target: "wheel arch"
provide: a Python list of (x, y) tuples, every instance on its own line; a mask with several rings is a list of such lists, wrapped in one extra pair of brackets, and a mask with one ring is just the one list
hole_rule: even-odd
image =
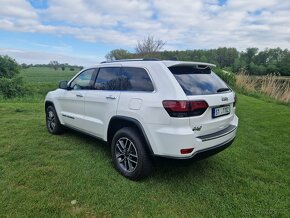
[(131, 127), (135, 129), (139, 134), (141, 138), (142, 141), (144, 141), (145, 148), (149, 155), (154, 155), (151, 145), (148, 139), (144, 129), (141, 123), (137, 120), (133, 118), (124, 116), (115, 116), (111, 118), (111, 119), (108, 126), (107, 137), (107, 141), (109, 144), (111, 143), (115, 133), (120, 129), (126, 127)]
[(51, 101), (45, 101), (45, 111), (46, 113), (46, 109), (50, 106), (51, 106), (55, 107), (53, 102)]
[(46, 100), (45, 103), (45, 114), (47, 112), (47, 108), (50, 106), (53, 106), (54, 107), (58, 118), (61, 124), (64, 125), (64, 123), (61, 116), (60, 115), (57, 110), (56, 106), (55, 105), (52, 101), (48, 100)]

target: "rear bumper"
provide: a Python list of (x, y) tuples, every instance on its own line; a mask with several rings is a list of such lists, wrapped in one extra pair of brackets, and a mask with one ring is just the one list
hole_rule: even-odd
[[(154, 143), (150, 142), (154, 155), (176, 159), (190, 159), (192, 158), (201, 159), (219, 152), (231, 145), (235, 138), (238, 124), (238, 119), (235, 115), (227, 128), (217, 132), (210, 134), (200, 136), (196, 136), (195, 132), (193, 132), (191, 128), (179, 127), (158, 126), (154, 125), (150, 126), (151, 132), (150, 139), (154, 139)], [(187, 149), (189, 148), (193, 148), (192, 152), (187, 154), (181, 154), (181, 149)]]
[(156, 155), (154, 156), (168, 158), (172, 159), (189, 160), (187, 159), (197, 160), (201, 160), (216, 154), (222, 151), (227, 148), (234, 142), (235, 138), (235, 136), (232, 140), (231, 138), (230, 140), (215, 146), (208, 148), (200, 150), (196, 152), (189, 156), (179, 157), (170, 156), (162, 155)]
[(204, 159), (211, 156), (216, 154), (222, 151), (228, 147), (234, 142), (235, 138), (232, 139), (223, 143), (206, 149), (200, 150), (195, 153), (192, 156), (188, 157), (184, 157), (178, 159), (190, 159), (199, 160)]

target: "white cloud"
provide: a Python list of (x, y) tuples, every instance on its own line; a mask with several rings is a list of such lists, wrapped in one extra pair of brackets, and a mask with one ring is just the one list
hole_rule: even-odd
[(26, 1), (22, 0), (2, 0), (0, 1), (1, 5), (0, 10), (0, 14), (1, 16), (5, 16), (13, 18), (36, 19), (34, 18), (37, 18), (37, 14), (33, 9), (31, 5)]
[(30, 51), (17, 49), (1, 48), (0, 49), (0, 55), (7, 55), (17, 60), (18, 63), (30, 63), (35, 64), (44, 63), (48, 63), (52, 60), (56, 60), (60, 63), (68, 63), (74, 65), (78, 65), (85, 66), (85, 67), (94, 65), (104, 59), (102, 57), (86, 56), (73, 56), (65, 55), (57, 53), (44, 52), (36, 51)]
[(59, 1), (55, 0), (51, 0), (49, 5), (50, 5), (48, 9), (44, 11), (43, 10), (43, 15), (53, 20), (59, 21), (63, 21), (66, 23), (75, 25), (88, 26), (93, 26), (93, 27), (102, 25), (102, 23), (106, 23), (109, 25), (113, 25), (116, 21), (109, 16), (107, 15), (102, 15), (99, 10), (94, 11), (89, 4), (82, 0), (74, 0), (73, 2), (70, 0), (65, 0)]
[(104, 1), (86, 0), (48, 0), (48, 9), (35, 9), (26, 0), (1, 0), (0, 17), (0, 29), (11, 31), (32, 32), (37, 32), (61, 35), (71, 35), (80, 40), (91, 42), (98, 42), (114, 44), (118, 48), (122, 47), (133, 48), (137, 41), (142, 39), (148, 34), (153, 35), (167, 42), (166, 49), (175, 49), (215, 48), (221, 46), (229, 46), (241, 49), (252, 46), (262, 48), (279, 46), (283, 48), (290, 48), (290, 5), (289, 1), (279, 0), (228, 0), (224, 5), (220, 5), (218, 0), (181, 0), (177, 1), (159, 0), (108, 0)]

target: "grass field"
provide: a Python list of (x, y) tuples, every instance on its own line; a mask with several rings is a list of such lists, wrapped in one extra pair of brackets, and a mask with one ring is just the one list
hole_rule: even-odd
[[(17, 98), (11, 101), (31, 101), (36, 102), (40, 100), (43, 100), (45, 95), (48, 93), (46, 92), (53, 90), (57, 88), (59, 84), (59, 81), (64, 80), (65, 80), (69, 81), (72, 77), (78, 73), (80, 69), (76, 68), (74, 71), (70, 71), (68, 67), (63, 71), (62, 71), (60, 67), (58, 70), (53, 70), (52, 68), (46, 67), (29, 67), (29, 68), (21, 70), (20, 75), (24, 80), (28, 87), (31, 93), (32, 94), (28, 96), (24, 96), (24, 98)], [(3, 101), (0, 97), (0, 102)]]
[(70, 80), (75, 74), (79, 72), (79, 69), (75, 69), (74, 71), (70, 71), (68, 67), (63, 71), (60, 67), (58, 70), (53, 70), (52, 68), (46, 67), (29, 67), (29, 68), (21, 70), (21, 71), (20, 75), (23, 77), (26, 82), (33, 83), (53, 83), (57, 84), (61, 80)]
[[(240, 124), (236, 141), (230, 148), (215, 156), (199, 162), (187, 163), (163, 160), (158, 160), (153, 175), (149, 178), (141, 182), (133, 182), (124, 178), (113, 169), (110, 156), (110, 150), (108, 146), (93, 138), (71, 131), (59, 136), (50, 135), (46, 130), (44, 116), (43, 103), (0, 103), (0, 121), (2, 125), (0, 136), (0, 217), (31, 217), (88, 216), (92, 217), (115, 216), (151, 216), (174, 217), (184, 216), (193, 217), (250, 217), (254, 216), (289, 217), (290, 175), (290, 151), (289, 147), (290, 137), (290, 111), (288, 106), (269, 103), (250, 97), (240, 95), (237, 112), (240, 119)], [(71, 200), (76, 200), (76, 204), (72, 205)]]
[[(289, 147), (290, 137), (290, 113), (289, 106), (281, 105), (245, 96), (239, 94), (238, 109), (237, 113), (240, 119), (240, 124), (236, 141), (231, 147), (219, 154), (203, 161), (187, 163), (178, 161), (158, 159), (155, 163), (155, 171), (151, 177), (141, 182), (133, 182), (124, 178), (115, 171), (112, 165), (109, 146), (95, 139), (73, 131), (66, 131), (63, 135), (57, 136), (50, 135), (47, 131), (45, 125), (43, 105), (44, 96), (47, 91), (56, 88), (59, 80), (68, 80), (79, 71), (55, 71), (49, 68), (28, 68), (20, 73), (24, 78), (36, 91), (38, 95), (32, 100), (27, 96), (23, 98), (0, 102), (0, 121), (2, 125), (0, 136), (0, 217), (65, 217), (70, 216), (87, 217), (134, 216), (140, 217), (147, 216), (178, 217), (242, 217), (262, 216), (275, 217), (290, 217), (289, 207), (290, 185), (290, 151)], [(71, 204), (72, 200), (76, 200), (76, 204)]]

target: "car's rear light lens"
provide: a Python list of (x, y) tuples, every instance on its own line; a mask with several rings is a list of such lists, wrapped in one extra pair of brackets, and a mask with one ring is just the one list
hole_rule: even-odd
[(208, 108), (208, 104), (204, 101), (190, 101), (190, 109), (189, 116), (199, 116), (203, 114), (206, 110)]
[(197, 116), (201, 115), (205, 112), (208, 107), (208, 104), (204, 101), (187, 101), (165, 100), (161, 103), (163, 103), (163, 106), (168, 113), (171, 117), (184, 117)]
[(182, 154), (188, 154), (192, 152), (194, 148), (187, 148), (185, 149), (181, 149), (180, 152)]
[(236, 107), (237, 99), (238, 101), (237, 95), (235, 95), (233, 105), (233, 107)]

